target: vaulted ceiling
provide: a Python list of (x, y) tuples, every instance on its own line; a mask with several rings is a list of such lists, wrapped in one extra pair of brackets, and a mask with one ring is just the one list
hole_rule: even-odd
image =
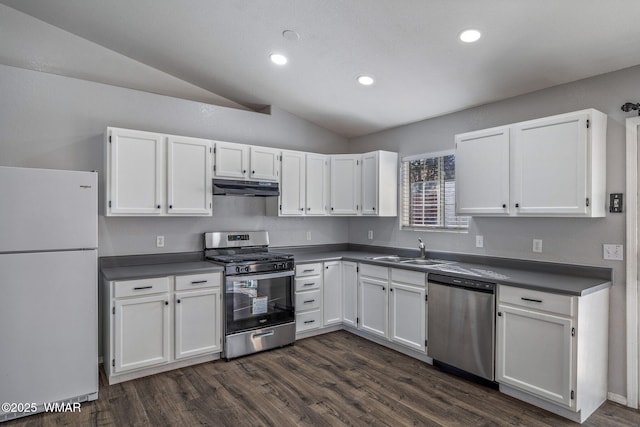
[[(623, 68), (640, 64), (640, 1), (629, 0), (267, 0), (0, 0), (10, 7), (216, 95), (256, 111), (272, 104), (350, 138)], [(477, 43), (465, 44), (458, 39), (461, 30), (476, 28), (483, 34)], [(273, 51), (288, 56), (288, 64), (278, 67), (268, 59)], [(372, 86), (358, 85), (356, 78), (364, 73), (376, 79)], [(194, 98), (187, 92), (170, 95)]]

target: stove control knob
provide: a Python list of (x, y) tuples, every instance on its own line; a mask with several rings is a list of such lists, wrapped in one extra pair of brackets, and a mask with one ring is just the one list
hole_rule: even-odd
[(285, 264), (284, 262), (280, 264), (280, 268), (282, 269), (286, 269), (286, 262)]
[(273, 269), (276, 270), (278, 269), (278, 264), (276, 263), (273, 264)]
[(244, 270), (245, 272), (249, 272), (250, 269), (249, 266), (245, 266), (247, 267), (244, 267)]
[(237, 274), (238, 273), (240, 272), (240, 267), (236, 267), (235, 269)]

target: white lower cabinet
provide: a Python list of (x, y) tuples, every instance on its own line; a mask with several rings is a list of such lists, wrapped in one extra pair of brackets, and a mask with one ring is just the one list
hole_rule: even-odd
[(391, 285), (389, 291), (389, 336), (390, 340), (413, 349), (424, 352), (426, 344), (426, 273), (397, 269), (391, 269)]
[(386, 338), (388, 335), (388, 309), (389, 277), (388, 268), (365, 264), (360, 264), (359, 287), (359, 302), (358, 306), (359, 316), (359, 323), (358, 328), (363, 331), (378, 336)]
[(295, 270), (294, 286), (295, 294), (296, 328), (297, 334), (318, 329), (322, 327), (322, 304), (323, 278), (323, 263), (310, 263), (308, 264), (297, 264)]
[(568, 296), (504, 286), (499, 286), (498, 293), (496, 352), (496, 380), (500, 385), (501, 391), (581, 423), (607, 399), (608, 344), (608, 312), (609, 288), (583, 296)]
[(112, 365), (114, 372), (121, 372), (165, 363), (169, 361), (169, 339), (170, 335), (169, 310), (169, 294), (165, 292), (156, 295), (119, 300), (114, 302), (114, 356)]
[(342, 261), (324, 262), (323, 298), (323, 326), (329, 326), (342, 323), (343, 316), (342, 313)]
[(201, 362), (203, 358), (213, 360), (222, 349), (221, 341), (222, 325), (221, 284), (222, 280), (221, 273), (201, 274), (106, 282), (103, 292), (104, 316), (104, 348), (105, 370), (110, 384)]
[(358, 265), (356, 262), (342, 261), (342, 319), (344, 325), (356, 328), (358, 324)]

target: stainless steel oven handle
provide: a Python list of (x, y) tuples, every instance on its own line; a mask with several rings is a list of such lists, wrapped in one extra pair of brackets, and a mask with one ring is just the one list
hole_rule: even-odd
[(294, 276), (294, 271), (284, 271), (280, 272), (276, 272), (263, 274), (251, 275), (226, 275), (226, 281), (228, 282), (254, 280), (258, 280), (278, 278)]
[(251, 339), (266, 337), (275, 335), (273, 330), (269, 331), (260, 333), (252, 334)]

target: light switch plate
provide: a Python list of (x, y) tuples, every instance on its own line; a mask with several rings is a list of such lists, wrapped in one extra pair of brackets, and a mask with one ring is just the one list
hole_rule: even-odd
[(368, 238), (369, 240), (373, 240), (373, 230), (369, 230), (368, 233)]
[(307, 231), (306, 234), (306, 239), (307, 241), (311, 241), (312, 238), (311, 231)]
[(476, 235), (476, 247), (478, 248), (482, 248), (483, 246), (483, 236), (481, 235)]
[(533, 239), (532, 251), (537, 253), (541, 253), (542, 251), (542, 240), (540, 239)]
[(603, 244), (603, 258), (606, 260), (618, 260), (622, 261), (624, 259), (623, 254), (623, 249), (624, 251), (623, 245), (611, 244)]
[(165, 241), (165, 237), (163, 236), (156, 236), (156, 247), (160, 248), (164, 247)]

